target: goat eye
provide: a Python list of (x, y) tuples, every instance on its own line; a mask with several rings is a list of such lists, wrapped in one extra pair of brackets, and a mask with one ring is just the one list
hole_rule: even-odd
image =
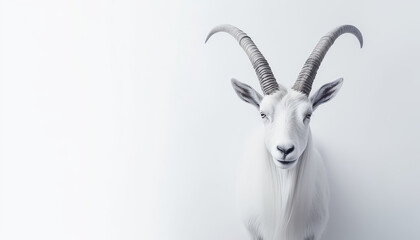
[(263, 113), (260, 113), (262, 118), (265, 118), (267, 116)]
[(306, 113), (305, 120), (308, 119), (309, 120), (310, 119), (312, 114), (310, 113), (308, 113), (307, 115)]

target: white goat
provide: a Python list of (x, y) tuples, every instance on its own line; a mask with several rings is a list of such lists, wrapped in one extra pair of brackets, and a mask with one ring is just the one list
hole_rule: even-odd
[(256, 143), (248, 148), (249, 152), (241, 163), (242, 169), (238, 189), (244, 223), (253, 239), (310, 240), (319, 240), (324, 230), (328, 219), (329, 186), (322, 158), (313, 145), (309, 124), (312, 113), (318, 106), (334, 97), (342, 85), (342, 78), (324, 85), (314, 95), (309, 96), (316, 73), (325, 55), (336, 39), (344, 33), (351, 33), (357, 37), (362, 47), (363, 42), (361, 33), (356, 27), (349, 25), (340, 26), (323, 37), (319, 42), (305, 63), (293, 87), (288, 89), (277, 83), (267, 62), (250, 37), (236, 27), (229, 25), (222, 25), (213, 29), (208, 35), (206, 41), (214, 34), (218, 32), (226, 32), (235, 37), (248, 56), (257, 74), (264, 96), (249, 86), (232, 78), (232, 84), (236, 92), (241, 99), (255, 106), (260, 112), (264, 127), (255, 137)]

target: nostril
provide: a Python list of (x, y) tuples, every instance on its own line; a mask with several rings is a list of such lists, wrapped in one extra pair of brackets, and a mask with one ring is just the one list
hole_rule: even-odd
[(294, 151), (294, 146), (293, 146), (287, 150), (286, 151), (285, 153), (286, 155)]
[(280, 146), (277, 146), (277, 148), (281, 153), (285, 153), (285, 149)]

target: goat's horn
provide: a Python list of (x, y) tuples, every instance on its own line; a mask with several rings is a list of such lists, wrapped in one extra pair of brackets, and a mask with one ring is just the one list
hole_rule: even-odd
[(317, 73), (317, 71), (324, 57), (329, 49), (333, 44), (336, 39), (341, 35), (345, 33), (350, 33), (356, 36), (360, 43), (360, 47), (364, 46), (363, 45), (363, 40), (361, 32), (355, 27), (351, 25), (343, 25), (336, 28), (320, 39), (320, 40), (305, 63), (292, 89), (302, 92), (308, 96), (311, 90), (314, 79)]
[(243, 48), (251, 62), (259, 80), (261, 88), (264, 94), (268, 95), (278, 90), (279, 90), (279, 86), (274, 76), (268, 63), (262, 54), (249, 36), (245, 33), (239, 29), (231, 25), (219, 25), (211, 30), (207, 36), (206, 41), (214, 34), (218, 32), (225, 32), (229, 34), (235, 38), (239, 43), (239, 45)]

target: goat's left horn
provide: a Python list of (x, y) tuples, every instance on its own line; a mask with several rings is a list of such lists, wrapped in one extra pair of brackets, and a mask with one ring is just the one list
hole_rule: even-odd
[(363, 45), (363, 38), (361, 32), (355, 27), (351, 25), (343, 25), (336, 28), (323, 37), (322, 37), (309, 57), (306, 61), (292, 89), (302, 92), (308, 96), (311, 90), (312, 86), (314, 80), (320, 65), (324, 57), (329, 49), (333, 44), (336, 39), (341, 35), (345, 33), (350, 33), (356, 36), (360, 43), (360, 47), (364, 46)]
[(212, 29), (207, 36), (206, 41), (214, 34), (218, 32), (225, 32), (229, 34), (235, 38), (239, 43), (246, 53), (251, 62), (259, 80), (261, 88), (264, 94), (264, 95), (268, 95), (280, 89), (276, 80), (268, 63), (265, 58), (262, 54), (249, 36), (245, 33), (239, 29), (231, 25), (221, 25)]

